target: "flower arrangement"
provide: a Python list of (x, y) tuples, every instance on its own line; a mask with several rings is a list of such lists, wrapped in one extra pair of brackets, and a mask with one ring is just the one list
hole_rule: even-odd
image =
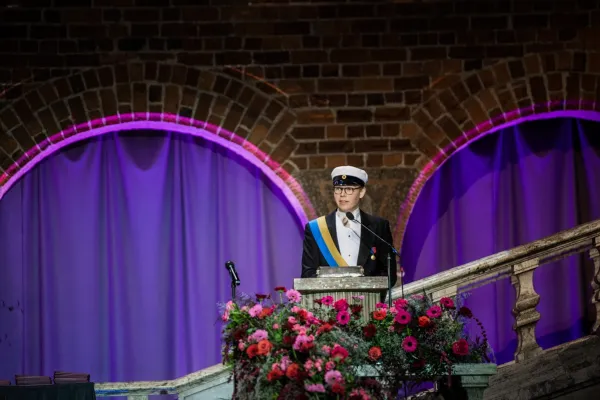
[[(389, 310), (386, 304), (378, 303), (370, 318), (362, 328), (363, 336), (369, 345), (369, 361), (387, 384), (388, 390), (396, 390), (407, 384), (407, 379), (414, 383), (433, 380), (437, 377), (451, 375), (453, 363), (474, 363), (491, 362), (491, 350), (487, 341), (487, 336), (482, 324), (467, 307), (456, 307), (454, 300), (448, 297), (441, 298), (439, 305), (432, 302), (427, 296), (418, 294), (405, 299), (401, 298), (394, 301), (393, 305)], [(464, 331), (469, 319), (474, 319), (482, 332), (482, 337), (477, 337), (473, 340)]]
[[(464, 320), (473, 317), (466, 308), (455, 308), (453, 299), (443, 298), (441, 305), (435, 305), (425, 296), (412, 296), (409, 300), (398, 299), (389, 310), (385, 304), (378, 304), (369, 321), (361, 321), (363, 296), (354, 296), (350, 302), (344, 299), (335, 301), (330, 295), (317, 300), (312, 308), (301, 307), (301, 294), (295, 290), (277, 286), (279, 301), (275, 302), (270, 295), (245, 296), (225, 304), (221, 318), (226, 324), (223, 333), (224, 341), (223, 362), (233, 366), (235, 384), (234, 399), (329, 399), (374, 400), (391, 398), (408, 378), (414, 381), (431, 380), (449, 373), (451, 364), (459, 362), (484, 362), (488, 351), (487, 341), (471, 341), (464, 333)], [(368, 365), (374, 373), (363, 373)]]

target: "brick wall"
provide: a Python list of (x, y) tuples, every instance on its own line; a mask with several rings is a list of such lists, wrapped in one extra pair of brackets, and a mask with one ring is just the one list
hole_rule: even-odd
[(372, 0), (364, 1), (280, 1), (194, 0), (10, 0), (0, 13), (0, 80), (4, 86), (0, 107), (0, 167), (5, 173), (15, 161), (28, 162), (23, 153), (66, 127), (98, 117), (135, 112), (168, 112), (207, 121), (225, 128), (255, 144), (300, 181), (319, 214), (330, 208), (327, 173), (332, 167), (347, 163), (366, 168), (374, 176), (367, 208), (394, 221), (399, 218), (398, 232), (400, 236), (411, 206), (398, 216), (400, 205), (412, 184), (409, 206), (427, 176), (414, 180), (427, 163), (439, 164), (459, 146), (514, 115), (505, 114), (525, 106), (520, 115), (565, 108), (594, 108), (600, 65), (600, 0), (545, 0), (426, 2)]

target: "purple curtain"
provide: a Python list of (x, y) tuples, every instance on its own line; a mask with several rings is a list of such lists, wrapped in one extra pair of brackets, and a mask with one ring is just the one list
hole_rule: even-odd
[[(600, 218), (600, 123), (570, 118), (561, 118), (527, 122), (484, 137), (450, 158), (425, 185), (408, 223), (400, 259), (407, 272), (407, 282), (413, 281), (486, 256), (518, 246), (573, 227)], [(545, 348), (572, 340), (588, 333), (591, 326), (590, 302), (592, 265), (585, 254), (542, 266), (534, 273), (534, 285), (541, 298), (538, 308), (542, 316), (537, 326), (538, 343)], [(516, 345), (516, 335), (512, 329), (514, 319), (511, 313), (515, 300), (515, 290), (506, 279), (471, 291), (466, 303), (484, 323), (499, 364), (512, 360)]]
[(294, 277), (299, 276), (303, 227), (279, 188), (256, 167), (230, 150), (199, 138), (168, 132), (138, 131), (111, 134), (77, 143), (43, 161), (14, 186), (0, 202), (0, 238), (3, 244), (0, 254), (0, 299), (4, 305), (0, 310), (0, 376), (10, 380), (16, 373), (49, 375), (58, 370), (90, 372), (94, 381), (142, 380), (172, 379), (220, 362), (220, 322), (216, 304), (230, 299), (230, 280), (224, 265), (227, 260), (235, 260), (242, 283), (237, 293), (269, 292), (277, 285), (292, 285)]

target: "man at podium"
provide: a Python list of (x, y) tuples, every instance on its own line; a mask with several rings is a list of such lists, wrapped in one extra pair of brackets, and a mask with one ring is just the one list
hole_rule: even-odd
[[(323, 266), (337, 267), (358, 266), (363, 266), (365, 276), (387, 276), (387, 259), (388, 253), (393, 251), (381, 239), (391, 244), (393, 240), (389, 222), (379, 217), (367, 214), (359, 208), (360, 200), (365, 196), (368, 176), (364, 170), (350, 166), (341, 166), (334, 169), (331, 174), (333, 185), (333, 194), (337, 209), (329, 214), (310, 221), (305, 227), (302, 260), (302, 278), (316, 277), (318, 267)], [(396, 284), (396, 256), (392, 252), (391, 270), (391, 285)], [(378, 238), (362, 226), (363, 224), (381, 238)]]

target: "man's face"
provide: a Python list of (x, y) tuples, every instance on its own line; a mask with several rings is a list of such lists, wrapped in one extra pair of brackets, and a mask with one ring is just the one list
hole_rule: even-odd
[(359, 204), (359, 200), (365, 196), (366, 190), (364, 187), (354, 186), (335, 186), (334, 189), (334, 198), (337, 206), (340, 211), (345, 213), (346, 212), (353, 211), (357, 208)]

